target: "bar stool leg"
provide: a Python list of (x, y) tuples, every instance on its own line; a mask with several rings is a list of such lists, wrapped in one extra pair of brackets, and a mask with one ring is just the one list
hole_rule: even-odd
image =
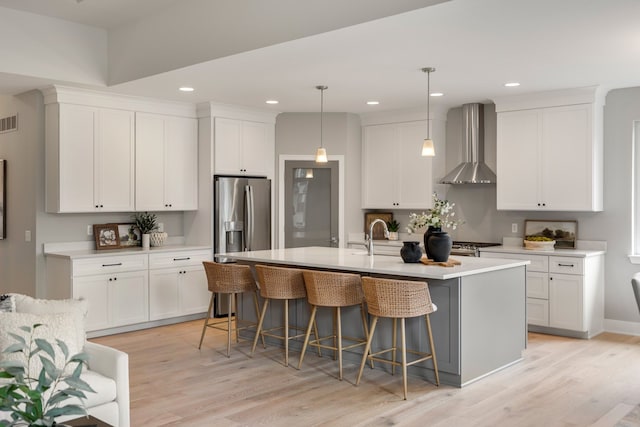
[(207, 327), (208, 322), (211, 317), (214, 299), (214, 295), (212, 292), (211, 295), (210, 302), (208, 307), (207, 316), (204, 320), (204, 324), (198, 349), (201, 349), (201, 347), (205, 334)]
[(397, 318), (393, 318), (393, 322), (392, 341), (392, 361), (394, 362), (392, 365), (392, 375), (396, 374), (395, 373), (396, 352), (397, 346)]
[(337, 313), (338, 309), (336, 306), (333, 310), (333, 322), (332, 326), (333, 340), (333, 349), (334, 347), (333, 354), (333, 360), (335, 361), (337, 358), (337, 351), (335, 350), (337, 347), (337, 330), (336, 326), (337, 318)]
[(405, 323), (405, 318), (400, 318), (401, 328), (401, 341), (402, 349), (401, 347), (402, 365), (403, 386), (404, 394), (404, 400), (407, 400), (407, 370), (406, 347)]
[[(235, 311), (237, 311), (238, 303), (238, 295), (239, 294), (235, 293), (230, 296), (233, 297), (233, 306), (231, 310), (229, 312), (229, 316)], [(235, 329), (235, 333), (236, 343), (240, 342), (239, 341), (239, 333), (238, 322), (237, 313), (235, 313), (234, 316)]]
[[(364, 335), (367, 339), (369, 335), (367, 323), (364, 303), (361, 303), (360, 306)], [(371, 359), (369, 360), (371, 369), (375, 368), (374, 367), (374, 361)]]
[[(227, 325), (227, 329), (228, 327), (227, 334), (227, 356), (229, 359), (230, 355), (231, 340), (232, 328), (232, 303), (234, 296), (234, 294), (230, 294), (228, 297), (228, 302)], [(236, 327), (236, 331), (237, 333), (237, 329)]]
[(364, 351), (363, 356), (358, 375), (356, 381), (356, 385), (358, 385), (360, 381), (366, 361), (370, 352), (372, 341), (374, 334), (378, 318), (377, 316), (373, 316), (371, 323), (371, 327), (370, 328), (366, 346)]
[(342, 381), (343, 377), (343, 371), (342, 362), (343, 358), (342, 351), (342, 339), (341, 316), (341, 308), (337, 307), (336, 313), (337, 323), (337, 346), (338, 350), (339, 370), (339, 380)]
[[(298, 366), (298, 369), (301, 369), (306, 349), (308, 345), (312, 327), (315, 325), (315, 319), (317, 310), (317, 306), (312, 305), (312, 310), (310, 316), (309, 322), (306, 333)], [(317, 332), (316, 328), (316, 340), (318, 339)]]
[(288, 367), (289, 345), (289, 308), (288, 299), (285, 299), (284, 302), (285, 308), (284, 312), (285, 316), (284, 321), (285, 345), (285, 367)]
[[(262, 312), (260, 316), (259, 320), (255, 337), (253, 343), (251, 351), (251, 355), (253, 355), (254, 354), (258, 339), (261, 334), (264, 319), (269, 303), (269, 299), (265, 299), (263, 306)], [(263, 338), (264, 340), (264, 335)]]
[(439, 386), (439, 376), (437, 362), (436, 354), (434, 345), (432, 333), (429, 314), (425, 315), (426, 319), (426, 323), (429, 341), (430, 349), (432, 355), (432, 359), (434, 367), (435, 377), (436, 381), (436, 385)]
[[(260, 317), (259, 303), (258, 302), (257, 291), (253, 293), (254, 305), (255, 305), (256, 319), (259, 319)], [(261, 340), (264, 348), (266, 349), (266, 345), (264, 337), (264, 335), (260, 334), (256, 330), (256, 335), (261, 335)], [(237, 322), (237, 317), (236, 319), (236, 324)]]

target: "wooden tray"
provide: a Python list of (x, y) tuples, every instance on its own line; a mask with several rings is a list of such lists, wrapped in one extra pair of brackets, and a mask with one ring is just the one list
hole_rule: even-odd
[(425, 256), (423, 255), (421, 259), (420, 258), (420, 262), (426, 265), (434, 265), (446, 267), (453, 267), (459, 265), (461, 265), (461, 262), (457, 260), (450, 258), (445, 262), (437, 262), (433, 260), (429, 259)]

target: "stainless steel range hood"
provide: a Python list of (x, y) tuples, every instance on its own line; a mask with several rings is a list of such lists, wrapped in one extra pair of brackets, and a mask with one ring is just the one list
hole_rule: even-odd
[(483, 104), (474, 103), (462, 105), (463, 131), (463, 138), (465, 154), (465, 160), (444, 177), (441, 182), (447, 184), (494, 184), (496, 181), (496, 175), (484, 162), (484, 119)]

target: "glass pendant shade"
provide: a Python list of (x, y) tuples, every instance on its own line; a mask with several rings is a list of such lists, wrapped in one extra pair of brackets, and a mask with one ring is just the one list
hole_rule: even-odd
[(434, 142), (430, 139), (428, 138), (424, 140), (422, 148), (422, 151), (421, 155), (427, 157), (434, 157), (435, 155)]
[(316, 152), (315, 161), (317, 163), (326, 163), (328, 162), (326, 149), (321, 147), (319, 147)]
[(427, 95), (426, 104), (427, 108), (426, 121), (426, 131), (427, 135), (423, 143), (421, 154), (421, 156), (428, 157), (435, 157), (435, 150), (433, 141), (430, 136), (430, 96), (430, 73), (435, 71), (435, 68), (431, 67), (426, 67), (421, 70), (427, 74)]
[(326, 163), (328, 162), (326, 149), (323, 146), (323, 96), (324, 92), (328, 87), (324, 85), (317, 85), (316, 89), (320, 90), (321, 94), (320, 117), (320, 147), (316, 150), (315, 161), (317, 163)]

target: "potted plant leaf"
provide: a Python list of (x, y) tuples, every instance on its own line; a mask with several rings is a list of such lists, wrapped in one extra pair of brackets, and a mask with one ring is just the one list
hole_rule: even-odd
[(133, 215), (133, 219), (136, 226), (139, 229), (142, 236), (142, 245), (143, 249), (149, 249), (150, 245), (150, 233), (157, 230), (158, 226), (157, 221), (157, 217), (155, 214), (147, 212), (138, 212)]
[[(84, 405), (72, 403), (63, 404), (68, 398), (86, 399), (85, 392), (95, 392), (80, 376), (84, 366), (87, 362), (89, 356), (85, 353), (69, 355), (68, 348), (64, 342), (57, 338), (56, 345), (64, 356), (64, 365), (62, 369), (55, 367), (55, 347), (45, 339), (34, 338), (34, 331), (43, 324), (35, 324), (31, 327), (23, 326), (19, 328), (29, 334), (29, 341), (17, 334), (9, 333), (17, 342), (4, 349), (3, 353), (23, 353), (26, 360), (14, 359), (0, 361), (0, 407), (0, 411), (10, 413), (11, 419), (8, 423), (0, 422), (4, 426), (56, 426), (55, 418), (60, 416), (87, 415)], [(36, 356), (43, 365), (37, 378), (31, 378), (28, 367)], [(65, 373), (76, 364), (71, 374)]]
[(387, 227), (389, 232), (389, 236), (388, 239), (391, 240), (398, 240), (398, 233), (400, 225), (399, 222), (394, 219), (391, 219), (393, 220), (387, 222)]

